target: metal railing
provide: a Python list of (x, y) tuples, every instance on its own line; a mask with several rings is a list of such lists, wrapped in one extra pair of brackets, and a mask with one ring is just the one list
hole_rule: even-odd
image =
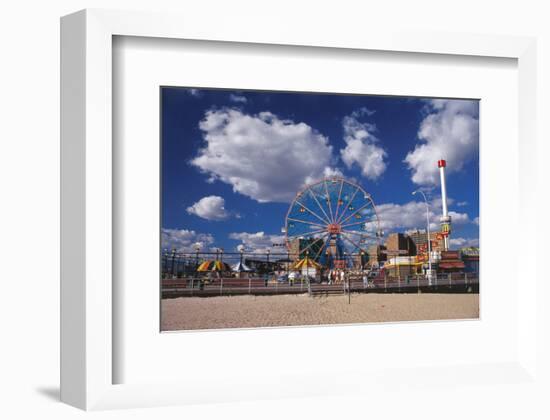
[(241, 278), (227, 277), (218, 277), (209, 279), (205, 277), (194, 277), (179, 279), (163, 279), (161, 287), (163, 298), (190, 296), (223, 296), (249, 294), (259, 295), (292, 294), (309, 293), (309, 295), (338, 293), (401, 292), (416, 292), (420, 291), (435, 292), (466, 292), (477, 291), (479, 286), (479, 278), (477, 273), (453, 273), (438, 276), (432, 280), (432, 285), (425, 276), (419, 275), (400, 277), (390, 277), (363, 279), (363, 277), (350, 275), (343, 281), (330, 284), (326, 282), (316, 282), (305, 277), (288, 281), (278, 281), (274, 276)]

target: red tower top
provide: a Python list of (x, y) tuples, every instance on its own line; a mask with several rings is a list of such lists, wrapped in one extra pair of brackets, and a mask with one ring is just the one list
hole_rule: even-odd
[(442, 159), (443, 160), (439, 160), (438, 163), (438, 168), (445, 167), (446, 167), (446, 161)]

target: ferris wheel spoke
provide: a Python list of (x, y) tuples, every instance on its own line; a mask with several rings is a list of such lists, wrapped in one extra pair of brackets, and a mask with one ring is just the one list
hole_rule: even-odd
[(338, 197), (336, 210), (335, 213), (335, 220), (338, 220), (338, 214), (340, 206), (341, 196), (343, 188), (344, 182), (342, 178)]
[(346, 204), (342, 213), (337, 221), (337, 223), (341, 224), (341, 220), (346, 212), (349, 206), (353, 201), (357, 193), (358, 193), (360, 189), (361, 188), (357, 187), (351, 198)]
[(293, 239), (301, 236), (312, 235), (320, 233), (326, 233), (326, 229), (321, 229), (323, 230), (312, 231), (305, 233), (296, 234), (287, 236), (287, 240), (289, 239)]
[(327, 214), (323, 207), (322, 207), (320, 203), (316, 197), (315, 193), (309, 187), (308, 191), (315, 201), (320, 209), (327, 219), (326, 223), (329, 224), (330, 224), (329, 219), (330, 221), (330, 217)]
[(322, 183), (324, 183), (325, 189), (327, 196), (327, 200), (331, 217), (331, 220), (333, 224), (335, 220), (333, 215), (331, 203), (330, 195), (328, 191), (328, 188), (326, 180)]
[(330, 241), (325, 241), (325, 242), (321, 248), (320, 246), (320, 248), (316, 255), (315, 254), (315, 259), (313, 260), (317, 261), (317, 260), (321, 254), (324, 249), (326, 249), (327, 245), (329, 242)]
[(318, 226), (324, 228), (326, 228), (326, 225), (324, 225), (317, 223), (307, 221), (303, 220), (296, 219), (294, 218), (288, 217), (287, 220), (296, 222), (308, 224)]
[(359, 248), (360, 250), (360, 247), (359, 247), (350, 240), (347, 238), (342, 236), (342, 239), (348, 241), (352, 246), (353, 244), (353, 247), (350, 252), (350, 254), (353, 254), (356, 249)]
[(354, 231), (342, 230), (341, 232), (348, 235), (352, 234), (361, 236), (363, 238), (367, 238), (377, 240), (375, 239), (379, 239), (375, 236), (372, 236), (364, 233), (362, 232)]
[(295, 203), (297, 203), (298, 204), (306, 210), (316, 217), (322, 222), (325, 224), (329, 224), (331, 223), (327, 220), (325, 220), (322, 218), (317, 214), (311, 210), (298, 200), (296, 198)]
[(342, 238), (347, 240), (360, 250), (362, 251), (363, 249), (362, 247), (352, 240), (344, 233), (341, 234), (343, 234)]
[(352, 226), (364, 224), (369, 222), (361, 221), (361, 222), (357, 222), (349, 224), (343, 225), (341, 225), (341, 228), (349, 227)]
[(352, 213), (341, 222), (340, 224), (342, 224), (349, 220), (352, 217), (357, 214), (362, 210), (368, 206), (373, 204), (369, 201), (354, 212)]
[(310, 248), (316, 243), (320, 240), (321, 240), (327, 237), (329, 235), (328, 233), (318, 238), (314, 241), (310, 243), (307, 247), (302, 250), (299, 250), (299, 252), (300, 254), (307, 251)]

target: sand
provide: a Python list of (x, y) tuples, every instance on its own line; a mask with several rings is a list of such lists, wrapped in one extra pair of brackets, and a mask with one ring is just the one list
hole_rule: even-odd
[(348, 304), (348, 295), (311, 297), (305, 295), (251, 296), (235, 296), (202, 298), (196, 297), (187, 297), (163, 300), (161, 304), (162, 324), (162, 331), (205, 329), (316, 325), (423, 320), (456, 319), (470, 319), (479, 317), (479, 293), (461, 294), (351, 294), (351, 304)]

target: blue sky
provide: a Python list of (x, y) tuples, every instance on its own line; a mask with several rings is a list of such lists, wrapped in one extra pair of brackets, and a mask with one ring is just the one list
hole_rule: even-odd
[(450, 211), (453, 218), (452, 247), (478, 245), (479, 185), (479, 101), (354, 95), (201, 89), (163, 87), (161, 91), (162, 111), (162, 227), (163, 247), (190, 251), (197, 243), (204, 250), (221, 247), (229, 253), (241, 246), (250, 251), (264, 252), (274, 244), (283, 242), (282, 228), (289, 205), (298, 189), (325, 176), (338, 175), (357, 182), (370, 194), (376, 206), (384, 233), (425, 228), (425, 205), (411, 191), (422, 188), (430, 198), (432, 228), (437, 228), (441, 209), (437, 159), (447, 159), (447, 184)]

